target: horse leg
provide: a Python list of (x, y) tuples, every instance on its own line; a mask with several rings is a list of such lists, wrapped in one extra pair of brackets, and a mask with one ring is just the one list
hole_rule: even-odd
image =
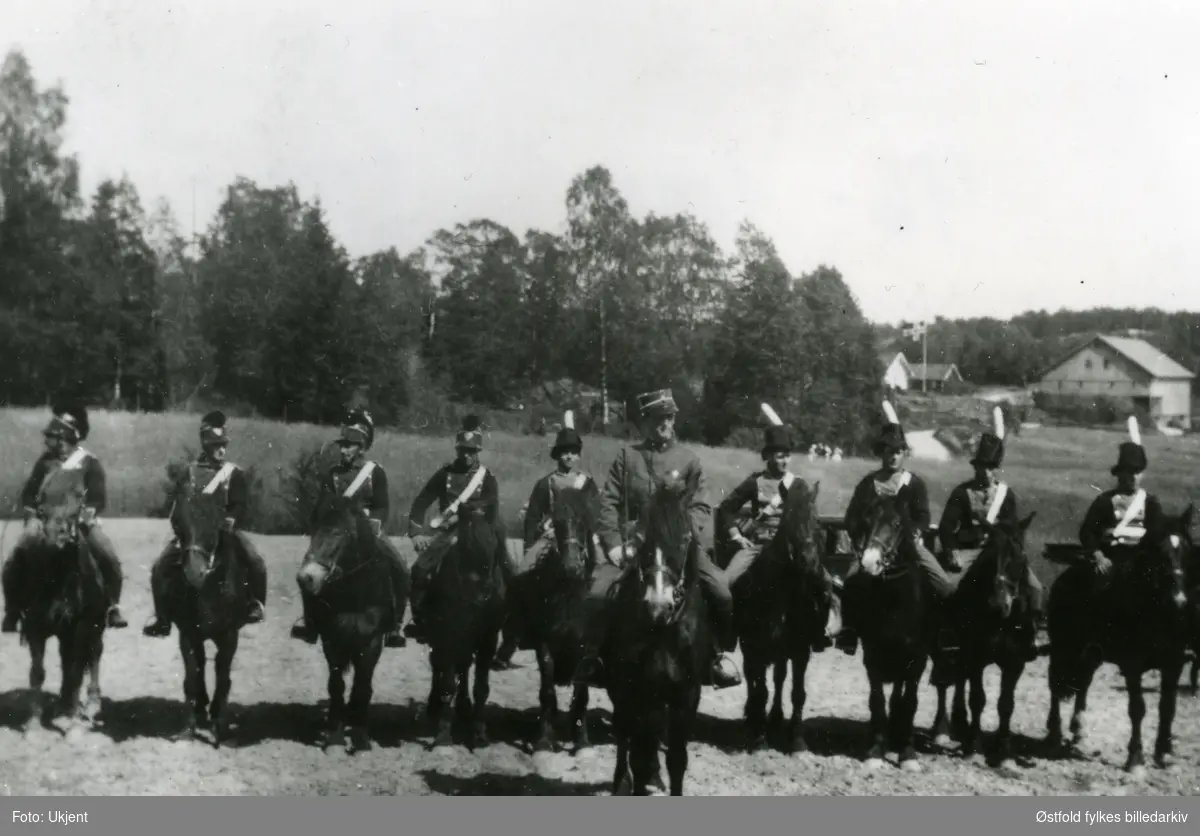
[(329, 700), (326, 732), (322, 747), (326, 751), (335, 748), (343, 748), (345, 744), (345, 719), (344, 715), (346, 686), (344, 681), (345, 669), (348, 665), (348, 661), (332, 651), (329, 644), (324, 644), (328, 670), (327, 691)]
[(347, 713), (350, 734), (349, 753), (370, 751), (373, 747), (370, 739), (368, 723), (370, 705), (373, 695), (373, 676), (383, 651), (384, 642), (382, 636), (376, 636), (364, 651), (359, 654), (353, 666), (353, 676), (351, 692)]
[(674, 701), (671, 707), (668, 721), (666, 762), (669, 779), (669, 791), (671, 796), (682, 796), (684, 778), (687, 770), (689, 758), (688, 747), (692, 731), (693, 719), (699, 704), (700, 688), (692, 688), (683, 700)]
[(1087, 714), (1088, 708), (1088, 697), (1091, 681), (1091, 676), (1087, 675), (1083, 683), (1075, 695), (1073, 714), (1070, 724), (1070, 729), (1072, 736), (1072, 745), (1077, 752), (1081, 753), (1087, 744), (1089, 731)]
[(1002, 667), (1000, 692), (997, 705), (998, 719), (998, 726), (996, 734), (996, 755), (1000, 768), (1010, 768), (1013, 756), (1012, 747), (1011, 720), (1015, 707), (1015, 689), (1024, 670), (1024, 662), (1016, 661)]
[(236, 629), (230, 629), (216, 640), (217, 650), (214, 662), (215, 674), (215, 684), (213, 698), (208, 711), (212, 726), (214, 747), (219, 748), (227, 736), (229, 724), (227, 713), (228, 698), (231, 691), (231, 672), (233, 661), (239, 646), (240, 632)]
[[(486, 711), (490, 693), (490, 675), (492, 671), (492, 664), (495, 658), (499, 636), (498, 632), (490, 635), (476, 655), (475, 678), (473, 691), (474, 707), (472, 714), (472, 749), (486, 748), (490, 743), (487, 731)], [(554, 703), (554, 713), (558, 711), (553, 679), (549, 680), (551, 698)], [(553, 665), (551, 661), (550, 670), (553, 673)]]
[(623, 698), (613, 695), (613, 709), (612, 722), (614, 734), (616, 741), (616, 752), (612, 790), (612, 795), (616, 796), (625, 794), (632, 791), (632, 780), (630, 766), (630, 732), (628, 726), (628, 711)]
[(1128, 714), (1131, 725), (1127, 760), (1124, 768), (1136, 780), (1143, 778), (1145, 774), (1142, 733), (1142, 725), (1146, 711), (1142, 680), (1143, 675), (1141, 670), (1130, 670), (1124, 674), (1128, 697)]
[(893, 749), (899, 750), (902, 744), (903, 732), (904, 696), (904, 681), (900, 680), (893, 684), (888, 707), (888, 742)]
[(964, 741), (969, 735), (970, 727), (968, 712), (967, 678), (961, 675), (954, 683), (954, 691), (953, 704), (951, 712), (951, 737), (960, 742)]
[(87, 655), (80, 651), (85, 650), (76, 630), (74, 634), (59, 636), (59, 647), (61, 678), (58, 712), (63, 716), (65, 724), (64, 735), (68, 741), (76, 742), (82, 734), (80, 719), (82, 714), (81, 693)]
[(766, 747), (766, 705), (767, 699), (766, 666), (764, 658), (757, 647), (743, 645), (743, 657), (745, 678), (747, 685), (745, 709), (746, 732), (747, 736), (746, 743), (747, 751), (756, 752)]
[(100, 669), (103, 650), (103, 634), (101, 633), (93, 640), (86, 671), (88, 680), (86, 703), (84, 709), (84, 716), (87, 721), (94, 725), (98, 718), (102, 705), (102, 695), (100, 681)]
[(768, 727), (774, 730), (778, 730), (784, 728), (785, 718), (783, 703), (783, 696), (788, 670), (789, 659), (786, 653), (777, 653), (770, 666), (772, 671), (774, 691), (772, 698), (772, 706), (767, 721)]
[(951, 742), (950, 733), (950, 726), (946, 709), (946, 696), (950, 686), (944, 682), (940, 681), (936, 684), (937, 698), (937, 705), (932, 730), (934, 745), (939, 748), (944, 749), (949, 748)]
[(1160, 768), (1168, 768), (1173, 760), (1173, 725), (1175, 717), (1178, 692), (1178, 682), (1182, 672), (1182, 665), (1167, 665), (1162, 672), (1159, 699), (1159, 719), (1155, 750), (1155, 764)]
[(915, 717), (918, 705), (918, 689), (924, 670), (924, 664), (920, 664), (913, 669), (906, 681), (895, 687), (903, 694), (898, 706), (900, 717), (898, 724), (899, 730), (898, 748), (900, 749), (899, 766), (906, 771), (915, 772), (920, 770), (920, 764), (918, 760), (915, 745)]
[(869, 696), (870, 728), (872, 743), (867, 756), (866, 765), (869, 769), (881, 768), (884, 764), (884, 757), (887, 750), (888, 722), (887, 702), (885, 697), (883, 684), (875, 673), (868, 671), (869, 685)]
[(206, 723), (205, 705), (207, 698), (203, 695), (204, 653), (203, 641), (190, 630), (179, 629), (179, 644), (181, 656), (184, 666), (184, 681), (183, 686), (185, 701), (187, 705), (188, 718), (179, 739), (192, 739), (198, 736), (199, 728)]
[(433, 744), (434, 748), (453, 745), (453, 722), (452, 711), (458, 678), (455, 666), (447, 658), (440, 658), (434, 665), (434, 695), (431, 701), (431, 715), (436, 717), (437, 730)]
[(575, 753), (590, 747), (588, 724), (588, 713), (590, 690), (586, 683), (576, 682), (573, 684), (572, 699), (570, 709), (570, 721), (573, 728)]
[(986, 707), (987, 696), (983, 680), (983, 667), (976, 665), (970, 671), (967, 683), (960, 684), (959, 688), (964, 690), (968, 683), (970, 690), (969, 698), (970, 720), (963, 738), (961, 750), (964, 757), (970, 757), (975, 754), (981, 732), (981, 722), (983, 713)]
[(547, 642), (541, 641), (536, 649), (540, 680), (539, 699), (540, 716), (539, 721), (539, 736), (534, 745), (534, 751), (545, 752), (554, 750), (554, 725), (558, 710), (558, 706), (554, 675), (554, 661)]
[[(803, 730), (803, 718), (806, 701), (806, 679), (807, 667), (811, 658), (811, 648), (806, 642), (793, 651), (792, 662), (792, 715), (790, 723), (790, 734), (787, 743), (789, 753), (803, 752), (808, 750)], [(786, 664), (777, 669), (777, 689), (781, 689), (787, 669)]]
[(644, 709), (639, 712), (638, 722), (631, 741), (630, 757), (634, 783), (633, 794), (639, 796), (662, 795), (659, 758), (659, 737), (655, 732), (660, 726), (659, 721), (662, 710), (656, 708), (648, 710)]
[(46, 673), (44, 660), (46, 639), (40, 637), (28, 636), (28, 643), (31, 661), (29, 677), (31, 714), (26, 723), (24, 732), (27, 737), (34, 735), (43, 725), (44, 698), (43, 689), (46, 677)]

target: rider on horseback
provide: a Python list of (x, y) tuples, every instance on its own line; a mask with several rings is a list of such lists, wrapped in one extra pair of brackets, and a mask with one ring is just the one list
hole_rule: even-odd
[[(496, 527), (505, 560), (501, 560), (501, 570), (507, 574), (506, 583), (511, 582), (512, 565), (507, 558), (507, 550), (499, 517), (498, 484), (493, 474), (478, 461), (483, 437), (478, 416), (467, 416), (455, 438), (456, 459), (438, 470), (427, 482), (410, 507), (408, 530), (419, 556), (413, 565), (411, 598), (412, 620), (405, 630), (405, 635), (422, 643), (427, 641), (427, 593), (429, 585), (442, 559), (457, 541), (455, 527), (460, 515), (483, 518)], [(415, 530), (422, 527), (426, 511), (436, 500), (440, 512), (430, 525), (436, 532), (432, 537), (414, 534)]]
[(525, 511), (524, 526), (524, 553), (514, 575), (519, 577), (532, 571), (547, 550), (555, 544), (552, 523), (553, 509), (558, 498), (568, 492), (580, 492), (587, 495), (589, 502), (599, 503), (599, 489), (594, 479), (579, 468), (583, 442), (575, 429), (572, 412), (568, 411), (564, 417), (564, 425), (557, 435), (550, 455), (558, 463), (555, 470), (538, 480), (532, 491)]
[[(1004, 431), (1003, 414), (999, 406), (994, 409), (994, 432), (983, 432), (971, 463), (975, 470), (975, 477), (956, 486), (949, 495), (937, 532), (945, 554), (957, 562), (959, 553), (964, 557), (979, 553), (987, 543), (987, 526), (996, 524), (1016, 525), (1018, 521), (1016, 494), (996, 476), (1004, 457)], [(1035, 624), (1040, 624), (1044, 614), (1043, 586), (1031, 566), (1027, 563), (1025, 582), (1026, 604), (1033, 616)], [(1030, 635), (1030, 659), (1036, 658), (1036, 635)]]
[(596, 613), (590, 620), (579, 677), (584, 681), (594, 681), (607, 623), (608, 597), (613, 585), (621, 575), (623, 562), (635, 553), (643, 535), (642, 516), (656, 486), (690, 471), (699, 475), (699, 489), (692, 500), (691, 511), (693, 534), (699, 541), (699, 580), (707, 596), (720, 647), (716, 648), (710, 672), (711, 685), (719, 689), (741, 684), (741, 677), (720, 648), (731, 650), (735, 643), (732, 598), (724, 573), (712, 563), (709, 546), (711, 514), (701, 463), (694, 453), (675, 444), (674, 427), (678, 410), (670, 389), (645, 393), (638, 396), (644, 441), (624, 448), (612, 464), (602, 493), (599, 537), (609, 560), (598, 562), (593, 571), (589, 600)]
[[(903, 429), (891, 404), (885, 401), (884, 409), (887, 420), (873, 446), (873, 451), (882, 460), (880, 469), (864, 477), (857, 485), (845, 515), (845, 530), (854, 546), (860, 549), (871, 532), (867, 512), (877, 498), (894, 497), (907, 511), (907, 518), (915, 528), (913, 542), (927, 586), (938, 601), (947, 601), (954, 595), (955, 585), (939, 561), (926, 547), (922, 535), (929, 528), (931, 519), (926, 485), (920, 477), (903, 467), (904, 454), (909, 450)], [(843, 624), (836, 640), (837, 647), (852, 656), (857, 650), (857, 632), (842, 621), (840, 596), (834, 595), (834, 604), (838, 612), (837, 620)], [(854, 561), (841, 585), (843, 587), (861, 570), (861, 561)], [(943, 630), (943, 641), (947, 646), (953, 642), (953, 635)]]
[(41, 537), (41, 489), (48, 476), (57, 470), (78, 471), (85, 491), (84, 504), (79, 523), (102, 576), (110, 605), (106, 621), (109, 628), (122, 628), (128, 625), (119, 608), (123, 579), (122, 569), (113, 545), (101, 528), (99, 518), (106, 506), (106, 475), (100, 462), (95, 455), (78, 445), (89, 435), (89, 423), (86, 409), (81, 405), (62, 405), (54, 407), (51, 420), (43, 431), (46, 451), (35, 463), (22, 491), (25, 527), (20, 540), (4, 566), (2, 574), (5, 612), (0, 628), (0, 632), (15, 633), (23, 605), (20, 599), (22, 562), (26, 550), (22, 547)]
[[(367, 410), (350, 409), (343, 421), (337, 443), (340, 449), (340, 460), (328, 470), (321, 482), (321, 500), (333, 494), (339, 494), (353, 503), (355, 510), (368, 518), (379, 547), (390, 562), (394, 602), (403, 601), (408, 584), (408, 568), (399, 552), (384, 532), (390, 506), (387, 473), (381, 465), (364, 457), (374, 441), (374, 422)], [(290, 636), (313, 645), (320, 637), (311, 611), (315, 603), (302, 588), (303, 615), (292, 627)], [(404, 613), (394, 606), (392, 623), (385, 634), (385, 647), (404, 647), (406, 642), (400, 628)]]
[[(242, 530), (248, 510), (248, 492), (245, 474), (238, 466), (226, 460), (226, 449), (230, 441), (226, 424), (226, 417), (221, 411), (212, 411), (201, 419), (199, 433), (202, 452), (180, 478), (201, 486), (204, 494), (218, 494), (225, 511), (225, 530), (237, 537), (239, 548), (233, 550), (248, 574), (251, 600), (246, 618), (247, 624), (260, 623), (264, 618), (267, 578), (265, 563), (250, 539)], [(151, 637), (167, 637), (172, 625), (165, 615), (166, 603), (156, 593), (154, 603), (155, 613), (143, 628), (144, 635)], [(152, 576), (169, 569), (168, 562), (177, 562), (181, 556), (177, 534), (156, 560)]]
[(1153, 528), (1163, 517), (1163, 511), (1158, 498), (1141, 487), (1142, 478), (1148, 464), (1136, 418), (1130, 417), (1128, 423), (1130, 441), (1120, 443), (1117, 462), (1111, 470), (1117, 481), (1117, 486), (1099, 495), (1090, 506), (1080, 529), (1079, 538), (1085, 552), (1092, 559), (1095, 570), (1102, 575), (1108, 575), (1114, 560), (1126, 562), (1149, 528)]
[[(789, 430), (769, 405), (762, 403), (762, 410), (770, 422), (765, 431), (764, 445), (761, 454), (766, 468), (754, 472), (745, 479), (718, 505), (715, 515), (715, 538), (725, 546), (725, 553), (737, 549), (724, 569), (726, 579), (731, 587), (750, 569), (764, 548), (773, 540), (779, 528), (785, 498), (797, 477), (788, 469), (793, 444)], [(751, 518), (739, 524), (736, 517), (748, 503), (751, 508)], [(815, 646), (818, 650), (828, 646), (827, 640)]]

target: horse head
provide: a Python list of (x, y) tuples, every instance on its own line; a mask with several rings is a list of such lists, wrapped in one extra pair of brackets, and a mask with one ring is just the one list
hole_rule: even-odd
[(368, 563), (372, 554), (369, 548), (374, 536), (367, 517), (360, 513), (354, 503), (339, 494), (330, 494), (322, 497), (317, 506), (312, 534), (297, 576), (299, 587), (316, 597), (328, 586), (355, 572)]
[(1025, 534), (1037, 513), (1033, 512), (1024, 519), (1010, 525), (999, 524), (988, 527), (987, 540), (976, 566), (991, 568), (991, 576), (988, 588), (987, 606), (1003, 620), (1010, 618), (1028, 567), (1028, 560), (1025, 550)]
[(80, 472), (59, 468), (47, 477), (41, 488), (39, 507), (39, 514), (42, 524), (42, 537), (44, 544), (58, 552), (79, 540), (79, 524), (80, 524), (86, 493)]
[(551, 517), (551, 525), (554, 537), (555, 551), (554, 558), (560, 573), (573, 580), (581, 580), (585, 578), (593, 561), (594, 533), (597, 528), (597, 515), (589, 497), (581, 492), (570, 491), (561, 496), (555, 504)]
[(196, 491), (191, 478), (183, 481), (176, 493), (172, 507), (170, 521), (183, 557), (183, 573), (188, 583), (195, 589), (199, 590), (214, 570), (222, 535), (225, 511), (219, 498)]
[(862, 567), (868, 575), (877, 576), (898, 570), (912, 563), (915, 556), (915, 538), (920, 535), (908, 514), (906, 507), (895, 501), (895, 497), (881, 497), (877, 496), (867, 512), (866, 517), (869, 521), (868, 533), (861, 548), (860, 558)]
[(670, 623), (679, 613), (687, 591), (693, 578), (698, 546), (689, 513), (691, 501), (699, 487), (699, 475), (698, 471), (662, 482), (650, 498), (646, 512), (645, 537), (636, 555), (636, 564), (641, 586), (641, 599), (647, 614), (652, 622), (659, 625)]
[(1144, 579), (1155, 593), (1158, 600), (1169, 601), (1176, 607), (1183, 608), (1187, 606), (1189, 581), (1187, 576), (1194, 554), (1191, 527), (1195, 511), (1194, 505), (1190, 503), (1181, 514), (1152, 521), (1139, 550), (1142, 558), (1136, 564)]
[(820, 485), (817, 481), (811, 490), (803, 480), (796, 480), (788, 490), (783, 503), (779, 526), (774, 542), (781, 542), (784, 554), (788, 557), (790, 564), (800, 570), (801, 575), (816, 576), (822, 573), (820, 541), (821, 528), (816, 511)]

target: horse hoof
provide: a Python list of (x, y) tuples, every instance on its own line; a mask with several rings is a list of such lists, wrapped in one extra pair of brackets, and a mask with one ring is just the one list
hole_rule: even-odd
[(801, 735), (797, 734), (791, 740), (787, 748), (787, 753), (794, 755), (804, 753), (808, 751), (808, 746), (805, 738)]
[(922, 771), (922, 765), (916, 758), (904, 760), (900, 765), (902, 770), (909, 773), (918, 773)]
[(588, 749), (591, 748), (591, 742), (586, 732), (581, 730), (580, 732), (576, 734), (574, 742), (574, 750), (576, 754)]
[(330, 732), (324, 739), (322, 745), (323, 750), (327, 752), (331, 750), (335, 750), (344, 748), (346, 744), (345, 736), (341, 733)]
[(1015, 760), (1009, 756), (1000, 761), (997, 767), (998, 772), (1011, 775), (1015, 775), (1019, 773)]
[(433, 742), (433, 748), (445, 748), (453, 745), (453, 741), (452, 734), (448, 731), (443, 731), (438, 733)]
[(349, 743), (347, 750), (347, 754), (353, 754), (372, 751), (373, 745), (367, 733), (364, 731), (351, 734)]
[(1140, 782), (1146, 780), (1147, 772), (1145, 765), (1138, 764), (1127, 769), (1128, 777), (1131, 782)]
[(554, 743), (547, 737), (542, 737), (534, 743), (533, 751), (541, 753), (552, 752), (554, 749)]
[(83, 726), (79, 724), (72, 724), (64, 731), (64, 737), (67, 743), (72, 744), (77, 744), (83, 741), (85, 734), (85, 730)]
[(481, 729), (478, 729), (473, 732), (471, 741), (472, 749), (480, 749), (488, 747), (490, 744), (490, 740), (485, 730)]
[(950, 749), (952, 745), (952, 740), (948, 734), (943, 733), (936, 736), (933, 742), (935, 747), (945, 750), (946, 749)]
[(647, 787), (645, 795), (651, 797), (667, 797), (668, 795), (665, 790), (659, 787), (650, 786)]
[(865, 768), (869, 771), (877, 771), (884, 768), (887, 765), (883, 758), (868, 758), (864, 764)]

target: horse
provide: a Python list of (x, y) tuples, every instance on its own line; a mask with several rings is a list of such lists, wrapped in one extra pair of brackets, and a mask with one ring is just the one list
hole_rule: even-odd
[(580, 492), (568, 491), (556, 497), (550, 514), (553, 541), (534, 570), (515, 583), (510, 593), (511, 630), (519, 631), (521, 648), (535, 650), (539, 671), (539, 732), (533, 751), (553, 751), (555, 744), (554, 724), (558, 713), (556, 686), (573, 685), (573, 694), (569, 715), (576, 753), (589, 746), (587, 719), (589, 689), (586, 683), (575, 681), (574, 673), (580, 664), (587, 616), (586, 599), (590, 583), (590, 572), (595, 563), (593, 535), (597, 528), (596, 512), (588, 496)]
[[(185, 671), (183, 689), (191, 714), (182, 736), (198, 739), (200, 730), (211, 726), (214, 748), (219, 748), (228, 735), (227, 704), (232, 685), (231, 671), (250, 602), (247, 572), (234, 551), (242, 547), (236, 537), (224, 527), (225, 508), (219, 499), (197, 490), (190, 474), (177, 485), (169, 519), (175, 535), (179, 561), (160, 563), (151, 574), (151, 589), (155, 599), (162, 601), (164, 616), (178, 628), (180, 652)], [(206, 641), (215, 645), (215, 687), (210, 704), (206, 683)]]
[[(21, 619), (20, 640), (29, 647), (31, 662), (29, 677), (32, 707), (24, 732), (30, 736), (45, 723), (42, 690), (46, 677), (44, 661), (46, 642), (53, 637), (59, 644), (61, 683), (58, 705), (49, 718), (52, 722), (60, 713), (66, 717), (64, 737), (71, 742), (81, 739), (86, 729), (94, 728), (101, 708), (100, 665), (103, 652), (108, 602), (100, 570), (80, 529), (85, 491), (78, 471), (57, 469), (43, 482), (39, 512), (42, 528), (40, 536), (23, 544), (20, 594), (25, 605)], [(85, 673), (88, 680), (85, 702), (80, 698)]]
[(1191, 558), (1193, 546), (1190, 529), (1195, 506), (1191, 505), (1179, 516), (1152, 520), (1142, 540), (1113, 565), (1113, 577), (1107, 582), (1098, 582), (1089, 564), (1068, 567), (1052, 584), (1048, 610), (1050, 642), (1049, 686), (1051, 699), (1046, 744), (1051, 751), (1064, 748), (1059, 702), (1074, 694), (1074, 710), (1070, 726), (1076, 753), (1081, 752), (1086, 739), (1087, 696), (1096, 671), (1105, 663), (1114, 664), (1125, 678), (1131, 731), (1124, 768), (1136, 779), (1146, 774), (1141, 729), (1146, 710), (1142, 684), (1143, 673), (1152, 670), (1160, 671), (1159, 720), (1154, 759), (1157, 767), (1168, 767), (1173, 754), (1173, 727), (1179, 682), (1190, 637), (1185, 567)]
[[(426, 715), (437, 725), (434, 748), (453, 745), (451, 707), (459, 719), (470, 728), (470, 746), (474, 749), (486, 747), (489, 743), (484, 710), (490, 695), (490, 675), (507, 613), (503, 562), (508, 560), (502, 528), (477, 515), (465, 514), (458, 518), (455, 541), (441, 560), (434, 576), (430, 579), (428, 633), (432, 675)], [(475, 673), (473, 691), (468, 686), (472, 665)]]
[(698, 580), (699, 544), (688, 513), (689, 501), (699, 486), (698, 473), (663, 483), (653, 492), (645, 515), (645, 538), (612, 590), (610, 626), (600, 650), (608, 694), (613, 707), (612, 723), (617, 745), (612, 794), (619, 795), (628, 787), (634, 795), (661, 795), (662, 791), (658, 753), (664, 735), (671, 796), (681, 796), (688, 763), (688, 750), (701, 695), (711, 661), (712, 641), (707, 605)]
[[(961, 753), (965, 756), (974, 755), (981, 733), (981, 716), (988, 700), (982, 676), (989, 665), (996, 664), (1002, 674), (997, 706), (999, 723), (995, 739), (997, 756), (1002, 767), (1012, 759), (1011, 719), (1015, 705), (1015, 690), (1027, 664), (1027, 648), (1036, 628), (1032, 612), (1024, 606), (1021, 591), (1028, 564), (1025, 548), (1025, 534), (1035, 516), (1035, 512), (1013, 525), (989, 525), (986, 545), (964, 570), (955, 595), (955, 606), (958, 613), (961, 647), (952, 659), (935, 651), (931, 681), (938, 691), (938, 705), (934, 723), (935, 745), (946, 747), (952, 730), (962, 744)], [(952, 728), (946, 713), (946, 692), (952, 684), (955, 690)], [(965, 693), (968, 682), (970, 687), (970, 723), (966, 717)]]
[[(802, 725), (803, 710), (806, 699), (805, 680), (813, 644), (823, 637), (829, 609), (829, 600), (820, 562), (820, 528), (816, 510), (819, 482), (811, 489), (800, 479), (789, 488), (783, 504), (779, 528), (743, 577), (733, 585), (734, 621), (742, 652), (747, 686), (747, 696), (744, 709), (747, 748), (751, 753), (766, 748), (768, 726), (781, 729), (784, 724), (783, 690), (790, 663), (792, 675), (792, 719), (784, 747), (789, 753), (807, 751)], [(768, 692), (767, 669), (774, 668), (774, 699), (769, 719), (766, 710)]]
[[(314, 601), (313, 616), (327, 664), (329, 705), (324, 750), (345, 746), (349, 754), (372, 749), (368, 728), (369, 705), (373, 695), (373, 676), (383, 650), (386, 629), (407, 606), (407, 600), (394, 600), (390, 565), (366, 516), (357, 510), (353, 502), (338, 494), (328, 493), (317, 503), (312, 536), (297, 575), (298, 585)], [(353, 667), (353, 678), (348, 705), (345, 699), (345, 674)], [(346, 746), (347, 724), (350, 740)]]
[[(856, 627), (862, 641), (864, 666), (868, 677), (871, 743), (865, 762), (870, 769), (882, 768), (889, 741), (899, 752), (899, 765), (908, 772), (920, 770), (914, 743), (914, 719), (918, 703), (918, 687), (928, 662), (932, 643), (930, 634), (932, 606), (918, 562), (916, 539), (921, 534), (904, 507), (890, 498), (877, 497), (867, 511), (869, 532), (864, 544), (854, 544), (863, 570), (848, 578), (843, 590), (846, 619)], [(884, 685), (893, 685), (890, 706), (885, 700)]]

